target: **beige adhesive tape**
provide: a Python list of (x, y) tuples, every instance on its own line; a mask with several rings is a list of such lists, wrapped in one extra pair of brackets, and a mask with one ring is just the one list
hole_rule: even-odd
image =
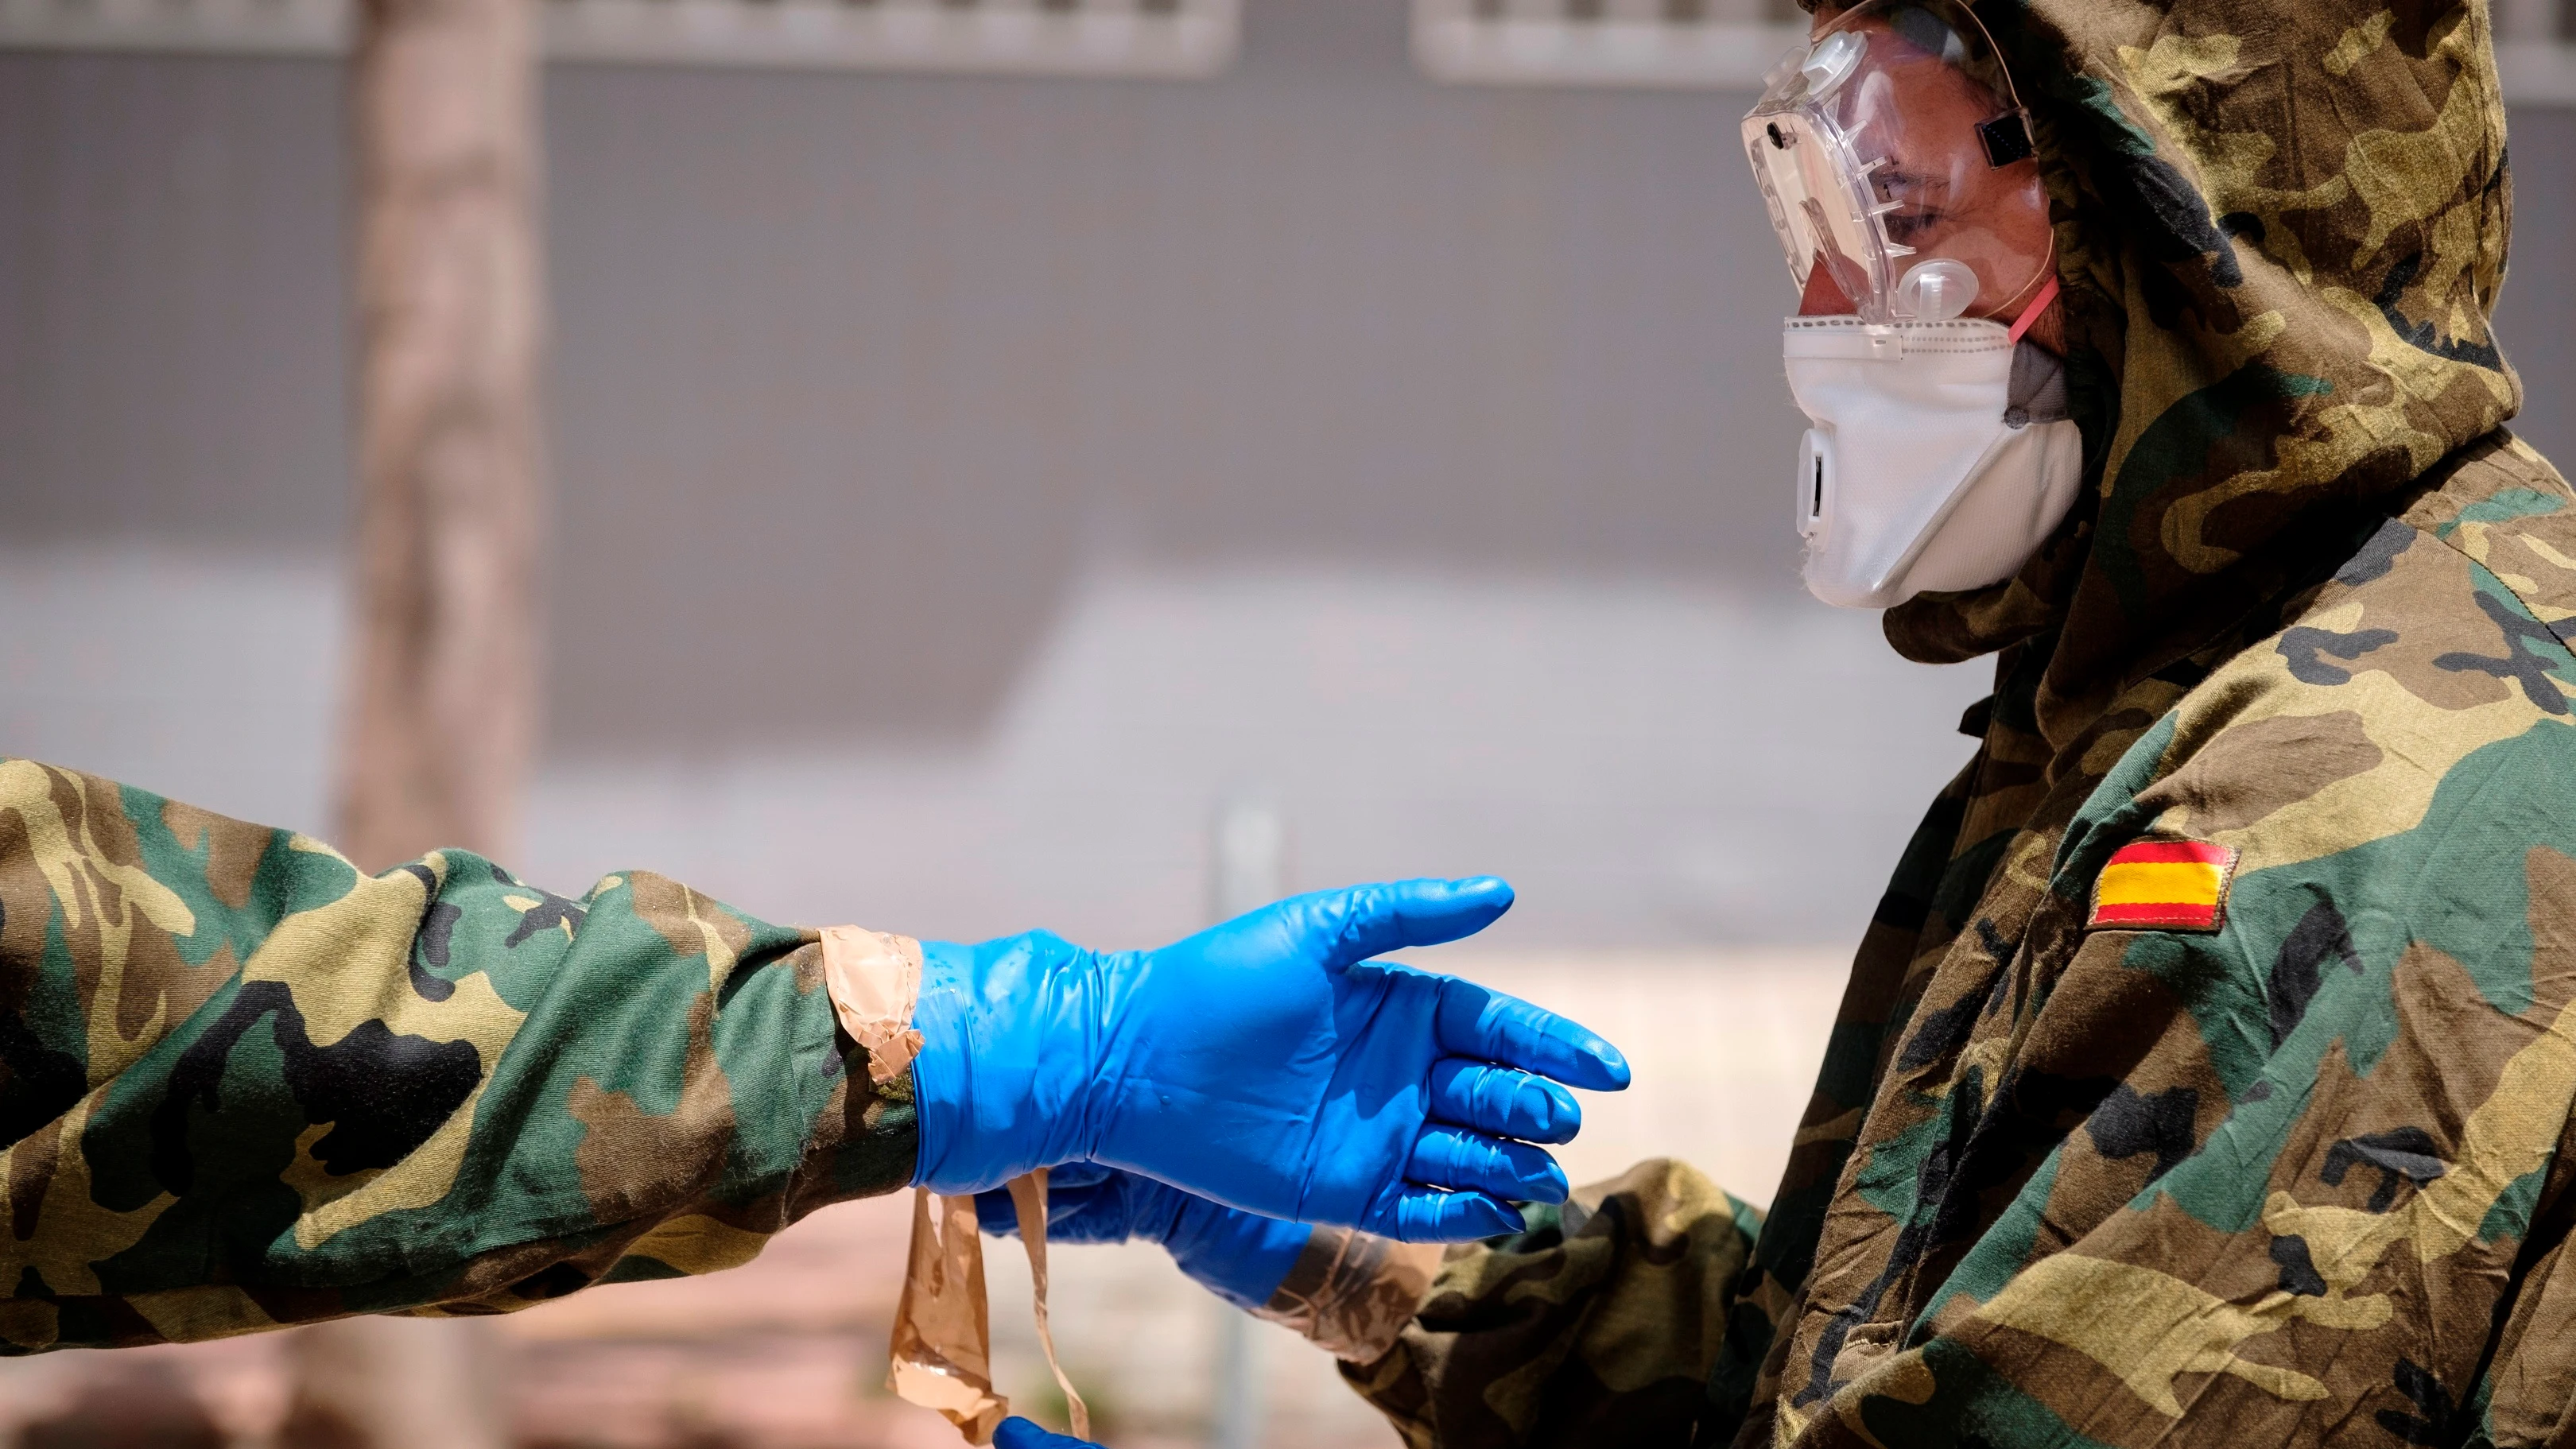
[(913, 1024), (922, 971), (920, 947), (912, 938), (869, 931), (854, 926), (834, 926), (821, 930), (825, 983), (841, 1027), (868, 1053), (870, 1077), (881, 1085), (907, 1073), (923, 1039)]
[(1087, 1406), (1060, 1365), (1051, 1332), (1048, 1305), (1047, 1234), (1047, 1170), (1042, 1168), (1012, 1181), (1009, 1187), (1032, 1273), (1034, 1315), (1040, 1342), (1049, 1368), (1066, 1401), (1070, 1427), (1075, 1438), (1090, 1438)]
[(889, 1387), (903, 1400), (937, 1411), (958, 1427), (969, 1444), (985, 1445), (1008, 1410), (1008, 1403), (992, 1389), (986, 1292), (976, 1216), (972, 1197), (940, 1197), (917, 1187), (907, 1271), (892, 1330)]
[[(981, 1246), (972, 1196), (940, 1197), (917, 1187), (908, 1269), (892, 1332), (889, 1387), (904, 1400), (939, 1412), (957, 1426), (969, 1444), (984, 1445), (1009, 1411), (1008, 1400), (994, 1391), (991, 1378), (989, 1318)], [(1059, 1363), (1049, 1324), (1046, 1254), (1046, 1171), (1042, 1169), (1013, 1180), (1009, 1187), (1032, 1272), (1035, 1321), (1047, 1363), (1066, 1401), (1071, 1428), (1076, 1437), (1089, 1438), (1088, 1410)]]
[(1384, 1354), (1412, 1321), (1445, 1255), (1441, 1245), (1401, 1243), (1350, 1229), (1318, 1228), (1268, 1304), (1254, 1315), (1283, 1324), (1344, 1361), (1367, 1364)]

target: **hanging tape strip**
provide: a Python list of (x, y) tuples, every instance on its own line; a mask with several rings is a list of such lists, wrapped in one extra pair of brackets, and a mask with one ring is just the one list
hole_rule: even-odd
[(977, 1219), (972, 1196), (944, 1197), (916, 1188), (908, 1266), (890, 1337), (889, 1387), (903, 1400), (938, 1412), (956, 1426), (969, 1444), (985, 1444), (1008, 1411), (1008, 1401), (992, 1390), (989, 1322)]
[[(890, 1339), (889, 1387), (901, 1398), (947, 1417), (969, 1444), (985, 1445), (1010, 1408), (1007, 1398), (996, 1391), (992, 1382), (989, 1314), (977, 1216), (973, 1196), (940, 1196), (917, 1187), (908, 1269)], [(1061, 1366), (1050, 1330), (1046, 1252), (1046, 1169), (1013, 1179), (1008, 1186), (1031, 1268), (1034, 1313), (1041, 1349), (1065, 1401), (1071, 1430), (1077, 1438), (1089, 1438), (1088, 1407)]]
[(1008, 1185), (1032, 1273), (1034, 1315), (1040, 1342), (1047, 1364), (1066, 1402), (1072, 1436), (1083, 1440), (1090, 1437), (1087, 1406), (1059, 1363), (1051, 1331), (1048, 1307), (1047, 1230), (1047, 1170), (1042, 1168), (1014, 1180)]

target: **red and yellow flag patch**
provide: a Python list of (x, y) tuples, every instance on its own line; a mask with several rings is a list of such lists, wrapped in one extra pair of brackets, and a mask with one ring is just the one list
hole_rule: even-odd
[(2114, 852), (2096, 880), (2087, 928), (2215, 931), (2223, 924), (2226, 899), (2238, 853), (2229, 847), (2188, 840), (2165, 839), (2135, 842)]

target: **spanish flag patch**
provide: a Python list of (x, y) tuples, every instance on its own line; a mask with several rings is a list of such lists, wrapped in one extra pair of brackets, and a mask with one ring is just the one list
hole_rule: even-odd
[(2164, 839), (2135, 842), (2114, 852), (2096, 880), (2087, 928), (2215, 931), (2223, 924), (2226, 900), (2238, 853), (2229, 847), (2189, 840)]

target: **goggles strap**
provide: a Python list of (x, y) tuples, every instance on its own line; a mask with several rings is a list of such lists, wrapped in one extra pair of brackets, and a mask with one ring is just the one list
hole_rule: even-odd
[(2059, 279), (2052, 274), (2008, 330), (2008, 341), (2016, 345), (2057, 296), (2060, 288)]

